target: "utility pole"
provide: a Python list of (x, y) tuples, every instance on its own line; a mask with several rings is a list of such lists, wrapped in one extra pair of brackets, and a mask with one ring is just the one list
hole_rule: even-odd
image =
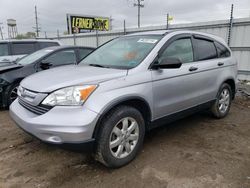
[(233, 24), (233, 10), (234, 6), (232, 3), (231, 8), (230, 19), (230, 23), (228, 33), (228, 41), (227, 41), (229, 48), (230, 46), (231, 36)]
[(58, 41), (60, 36), (59, 35), (59, 29), (57, 29), (57, 37)]
[(144, 5), (140, 3), (145, 0), (137, 0), (137, 3), (133, 3), (135, 4), (133, 5), (138, 7), (138, 28), (140, 28), (140, 9), (144, 7)]
[(38, 26), (38, 19), (37, 12), (37, 8), (35, 5), (35, 25), (36, 23), (35, 29), (37, 37), (39, 37), (40, 28)]

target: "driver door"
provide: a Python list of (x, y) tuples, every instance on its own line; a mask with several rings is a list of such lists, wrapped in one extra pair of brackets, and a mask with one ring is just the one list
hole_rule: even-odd
[(201, 102), (199, 95), (200, 86), (202, 83), (197, 78), (195, 73), (198, 68), (196, 63), (194, 61), (194, 55), (191, 35), (180, 35), (170, 39), (163, 47), (160, 51), (156, 63), (160, 63), (163, 58), (178, 58), (183, 63), (180, 68), (152, 70), (152, 80), (154, 108), (154, 120), (192, 107)]

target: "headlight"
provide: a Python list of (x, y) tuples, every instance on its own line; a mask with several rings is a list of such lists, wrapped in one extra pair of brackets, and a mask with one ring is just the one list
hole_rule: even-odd
[(50, 94), (46, 97), (42, 103), (43, 105), (54, 106), (65, 106), (69, 105), (68, 106), (72, 105), (73, 106), (82, 105), (93, 91), (96, 89), (97, 85), (87, 85), (83, 86), (74, 86), (61, 89), (58, 90)]

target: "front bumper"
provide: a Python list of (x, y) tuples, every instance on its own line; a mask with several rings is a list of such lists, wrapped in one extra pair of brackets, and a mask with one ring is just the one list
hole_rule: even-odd
[(46, 113), (42, 115), (37, 115), (29, 111), (23, 107), (19, 103), (17, 99), (10, 105), (10, 114), (12, 118), (20, 128), (41, 140), (45, 142), (56, 144), (78, 144), (86, 142), (93, 141), (93, 134), (95, 126), (99, 117), (100, 116), (96, 113), (81, 106), (76, 107), (70, 106), (56, 106)]

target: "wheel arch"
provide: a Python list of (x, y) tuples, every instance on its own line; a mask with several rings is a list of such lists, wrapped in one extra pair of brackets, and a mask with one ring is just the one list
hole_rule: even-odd
[(152, 115), (152, 112), (149, 104), (146, 100), (141, 97), (125, 97), (127, 98), (119, 99), (119, 100), (112, 103), (108, 106), (105, 109), (101, 114), (98, 120), (93, 133), (92, 137), (96, 139), (98, 136), (98, 135), (100, 128), (101, 123), (108, 113), (113, 109), (119, 106), (124, 105), (131, 106), (135, 108), (141, 112), (145, 121), (145, 126), (147, 130), (148, 126), (150, 123)]
[(225, 82), (222, 83), (226, 83), (230, 85), (232, 92), (232, 99), (236, 98), (235, 97), (236, 91), (236, 87), (235, 80), (233, 78), (229, 78), (223, 81)]

